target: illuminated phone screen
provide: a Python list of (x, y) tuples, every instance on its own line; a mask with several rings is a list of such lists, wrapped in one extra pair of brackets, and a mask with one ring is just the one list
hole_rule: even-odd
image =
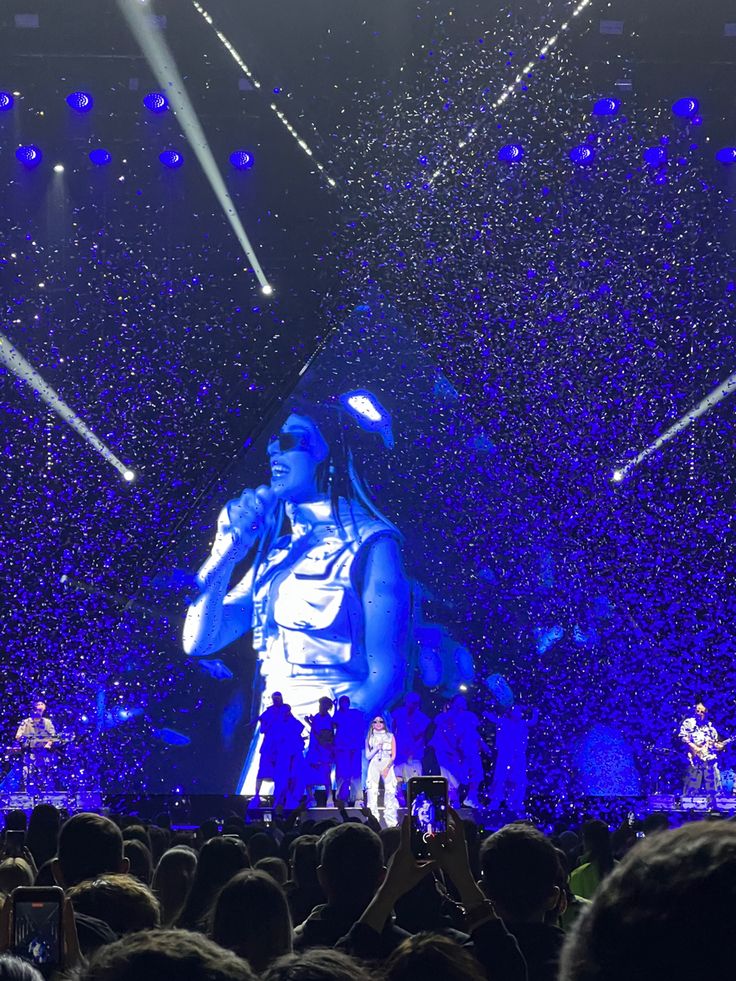
[(37, 901), (18, 901), (13, 904), (13, 954), (32, 963), (45, 972), (58, 966), (61, 961), (61, 924), (60, 905), (57, 901), (41, 900)]
[(410, 798), (409, 802), (412, 852), (417, 858), (430, 858), (429, 845), (434, 838), (444, 841), (447, 830), (447, 784), (445, 778), (435, 777), (412, 778), (409, 786)]

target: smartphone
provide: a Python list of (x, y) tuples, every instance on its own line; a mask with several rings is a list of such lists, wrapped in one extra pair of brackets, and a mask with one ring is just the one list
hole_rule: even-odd
[(263, 813), (263, 823), (267, 825), (272, 823), (272, 813), (268, 811), (267, 811)]
[(408, 803), (410, 818), (410, 837), (412, 854), (418, 859), (430, 859), (429, 843), (433, 841), (442, 844), (446, 841), (448, 813), (448, 786), (446, 778), (439, 776), (411, 777), (408, 782)]
[(23, 857), (26, 834), (24, 830), (7, 830), (5, 833), (5, 854), (9, 857)]
[(60, 886), (48, 887), (16, 887), (11, 894), (11, 950), (13, 954), (33, 964), (46, 977), (63, 967), (63, 940), (62, 919), (64, 894)]

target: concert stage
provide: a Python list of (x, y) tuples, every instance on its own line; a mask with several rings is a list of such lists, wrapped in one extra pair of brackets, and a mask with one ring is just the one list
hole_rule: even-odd
[[(0, 793), (0, 813), (4, 817), (9, 811), (19, 809), (29, 814), (37, 804), (48, 803), (69, 814), (82, 811), (106, 813), (116, 816), (136, 817), (148, 823), (170, 823), (173, 828), (195, 828), (211, 818), (221, 825), (235, 816), (249, 823), (272, 823), (275, 813), (265, 797), (265, 806), (251, 807), (251, 798), (243, 795), (129, 795), (107, 794), (99, 790), (72, 792), (55, 790), (44, 794)], [(523, 817), (549, 833), (558, 825), (577, 827), (590, 818), (603, 819), (614, 829), (628, 820), (641, 821), (651, 814), (662, 813), (672, 815), (676, 823), (715, 813), (730, 816), (736, 815), (736, 796), (718, 796), (715, 808), (707, 797), (685, 797), (675, 794), (654, 794), (646, 796), (596, 796), (553, 802), (538, 798), (532, 799), (526, 816), (503, 811), (491, 811), (486, 807), (458, 809), (461, 817), (475, 821), (484, 830), (490, 831)], [(296, 825), (308, 822), (340, 821), (343, 812), (333, 807), (306, 807), (295, 820), (291, 810), (277, 817), (291, 818)], [(347, 807), (344, 812), (350, 820), (365, 820), (365, 812), (359, 807)], [(399, 808), (400, 822), (406, 813), (406, 808)]]

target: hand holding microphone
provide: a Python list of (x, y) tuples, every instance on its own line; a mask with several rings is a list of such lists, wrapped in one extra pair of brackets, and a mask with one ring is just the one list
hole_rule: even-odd
[(273, 513), (278, 500), (269, 486), (262, 485), (255, 489), (246, 488), (239, 497), (230, 500), (222, 509), (218, 517), (217, 533), (212, 552), (213, 556), (224, 558), (237, 562), (243, 559), (259, 535), (263, 533), (268, 520)]

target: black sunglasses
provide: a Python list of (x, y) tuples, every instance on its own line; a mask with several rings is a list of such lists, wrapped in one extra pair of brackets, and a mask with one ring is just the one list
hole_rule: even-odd
[(270, 435), (267, 447), (267, 453), (295, 451), (308, 451), (310, 448), (309, 434), (300, 432), (295, 433), (285, 432)]

